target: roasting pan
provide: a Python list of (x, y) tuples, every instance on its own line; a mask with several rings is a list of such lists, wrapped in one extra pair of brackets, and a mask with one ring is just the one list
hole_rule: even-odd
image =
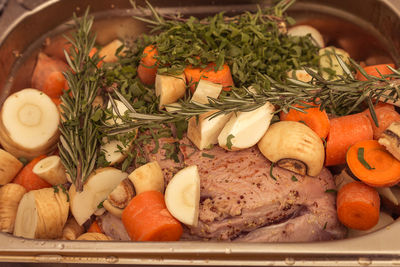
[[(244, 243), (222, 242), (173, 242), (157, 243), (68, 241), (40, 240), (28, 240), (0, 233), (0, 262), (20, 262), (43, 263), (127, 264), (148, 265), (241, 265), (310, 266), (400, 266), (400, 223), (396, 220), (393, 224), (379, 231), (362, 237), (336, 241), (313, 243)], [(124, 38), (134, 38), (146, 30), (146, 26), (129, 17), (134, 13), (129, 0), (50, 0), (25, 12), (12, 23), (2, 30), (0, 40), (0, 105), (9, 93), (29, 86), (35, 57), (47, 37), (55, 36), (68, 30), (66, 22), (70, 21), (73, 12), (80, 14), (90, 5), (92, 14), (96, 16), (96, 23), (94, 28), (97, 32), (99, 42), (103, 44), (117, 37)], [(348, 47), (352, 56), (359, 60), (390, 59), (395, 61), (399, 67), (400, 57), (400, 0), (298, 0), (289, 13), (300, 22), (311, 23), (322, 31), (330, 36), (329, 43), (343, 46), (356, 43), (354, 47)], [(270, 5), (272, 1), (242, 0), (198, 0), (186, 1), (182, 0), (158, 1), (150, 1), (160, 12), (171, 13), (179, 12), (198, 16), (203, 16), (222, 11), (232, 14), (245, 10), (255, 10), (256, 5)], [(143, 5), (142, 1), (137, 1), (137, 5)]]

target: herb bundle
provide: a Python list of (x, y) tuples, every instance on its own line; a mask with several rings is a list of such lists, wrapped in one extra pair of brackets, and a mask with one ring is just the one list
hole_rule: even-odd
[(90, 174), (94, 169), (97, 157), (99, 140), (99, 132), (97, 123), (92, 119), (98, 108), (92, 105), (98, 91), (98, 85), (101, 74), (96, 65), (100, 60), (97, 54), (90, 56), (88, 55), (94, 46), (96, 38), (90, 32), (93, 22), (93, 18), (88, 16), (89, 10), (86, 10), (85, 15), (79, 20), (74, 13), (75, 26), (78, 28), (73, 34), (71, 38), (66, 36), (67, 40), (72, 44), (71, 48), (68, 52), (64, 50), (66, 58), (71, 70), (66, 72), (65, 74), (70, 90), (61, 96), (62, 122), (59, 128), (61, 133), (59, 147), (60, 156), (67, 173), (76, 187), (77, 192), (82, 191), (84, 183)]

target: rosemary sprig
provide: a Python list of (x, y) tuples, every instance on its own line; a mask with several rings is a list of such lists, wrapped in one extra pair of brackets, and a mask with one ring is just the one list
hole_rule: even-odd
[(71, 37), (66, 36), (67, 40), (72, 44), (70, 51), (64, 51), (66, 59), (71, 69), (65, 73), (70, 89), (61, 96), (62, 122), (59, 128), (61, 133), (59, 146), (60, 156), (68, 174), (75, 185), (77, 191), (82, 191), (84, 183), (94, 168), (96, 161), (98, 150), (98, 139), (99, 133), (98, 128), (92, 117), (98, 108), (92, 106), (93, 101), (97, 94), (100, 73), (96, 67), (99, 60), (97, 53), (90, 58), (89, 53), (94, 46), (96, 37), (90, 33), (94, 18), (89, 16), (89, 10), (88, 8), (82, 18), (77, 18), (75, 14), (73, 15), (76, 29)]

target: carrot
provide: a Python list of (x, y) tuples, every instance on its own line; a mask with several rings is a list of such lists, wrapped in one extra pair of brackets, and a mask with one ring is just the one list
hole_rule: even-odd
[(170, 214), (166, 207), (163, 194), (157, 191), (146, 191), (135, 196), (124, 210), (122, 214), (122, 221), (131, 239), (137, 241), (178, 241), (183, 231), (181, 224)]
[(154, 57), (158, 55), (158, 51), (154, 45), (149, 45), (144, 49), (141, 61), (137, 69), (137, 73), (139, 78), (143, 84), (149, 85), (153, 85), (155, 82), (156, 75), (157, 71), (157, 59)]
[(14, 179), (13, 183), (16, 183), (22, 185), (28, 191), (51, 187), (52, 185), (43, 180), (32, 171), (34, 166), (42, 159), (46, 157), (45, 155), (42, 155), (35, 158), (24, 167), (17, 175)]
[(387, 151), (383, 145), (379, 144), (377, 140), (365, 140), (356, 143), (350, 147), (346, 155), (346, 160), (350, 170), (359, 179), (370, 186), (377, 187), (385, 187), (392, 186), (400, 182), (400, 162)]
[(94, 221), (93, 222), (88, 229), (87, 232), (98, 233), (103, 233), (103, 232), (96, 220)]
[[(386, 66), (389, 66), (393, 68), (395, 68), (395, 65), (393, 64), (381, 64), (377, 65), (367, 66), (363, 68), (368, 75), (377, 77), (381, 78), (381, 74), (384, 75), (392, 74), (393, 72)], [(356, 79), (363, 81), (369, 80), (360, 72), (358, 71), (357, 70)]]
[(53, 98), (58, 98), (63, 94), (63, 90), (65, 90), (65, 84), (66, 80), (64, 76), (61, 72), (57, 71), (55, 71), (50, 74), (45, 81), (43, 87), (42, 91), (50, 97)]
[(280, 119), (283, 121), (296, 121), (305, 123), (309, 127), (321, 137), (325, 139), (329, 133), (330, 123), (329, 119), (325, 110), (320, 110), (319, 106), (311, 103), (306, 103), (315, 107), (305, 108), (301, 105), (296, 105), (294, 107), (303, 108), (306, 113), (304, 113), (294, 109), (290, 109), (288, 113), (282, 111), (280, 114)]
[(336, 199), (338, 219), (346, 226), (353, 229), (362, 230), (368, 230), (377, 224), (379, 219), (380, 205), (380, 198), (378, 192), (373, 188), (360, 182), (355, 181), (344, 185), (339, 191)]
[(373, 132), (373, 139), (377, 139), (376, 140), (380, 138), (383, 132), (392, 122), (396, 121), (400, 121), (400, 113), (396, 112), (392, 104), (391, 106), (393, 107), (387, 106), (391, 104), (387, 104), (386, 106), (380, 105), (382, 106), (377, 106), (374, 108), (375, 112), (378, 122), (379, 127), (377, 126), (376, 125), (369, 110), (370, 109), (368, 109), (364, 111), (367, 115), (370, 120), (372, 126)]
[(358, 114), (349, 115), (330, 119), (330, 128), (326, 144), (326, 153), (325, 166), (331, 166), (340, 164), (344, 164), (346, 161), (346, 153), (349, 147), (359, 141), (372, 139), (373, 135), (372, 127), (370, 121), (365, 113), (356, 113)]
[(61, 60), (53, 58), (48, 57), (47, 55), (43, 53), (39, 53), (37, 62), (35, 68), (33, 72), (31, 83), (33, 89), (34, 88), (40, 90), (44, 90), (44, 85), (46, 82), (49, 76), (54, 72), (63, 72), (69, 69), (68, 65), (64, 62)]
[(224, 64), (222, 69), (215, 71), (215, 63), (210, 63), (204, 68), (194, 68), (191, 66), (187, 66), (184, 71), (185, 76), (188, 84), (192, 84), (191, 88), (192, 94), (195, 90), (196, 84), (202, 79), (206, 80), (223, 85), (223, 90), (229, 91), (233, 85), (233, 81), (230, 69), (228, 65)]

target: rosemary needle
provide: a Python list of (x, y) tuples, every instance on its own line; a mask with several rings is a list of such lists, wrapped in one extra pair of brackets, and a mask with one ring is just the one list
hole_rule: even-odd
[(84, 183), (95, 166), (98, 151), (99, 137), (99, 132), (97, 124), (92, 119), (98, 108), (92, 106), (93, 101), (97, 94), (98, 88), (98, 82), (100, 78), (100, 71), (96, 68), (100, 58), (96, 54), (90, 58), (89, 54), (95, 43), (95, 37), (90, 32), (93, 22), (93, 18), (89, 16), (89, 9), (87, 9), (83, 17), (78, 19), (74, 13), (75, 26), (78, 27), (71, 37), (66, 37), (71, 44), (71, 48), (68, 52), (64, 51), (66, 59), (71, 69), (71, 70), (64, 73), (70, 89), (61, 96), (62, 122), (59, 128), (61, 133), (59, 146), (60, 156), (67, 173), (76, 187), (77, 192), (82, 191)]

